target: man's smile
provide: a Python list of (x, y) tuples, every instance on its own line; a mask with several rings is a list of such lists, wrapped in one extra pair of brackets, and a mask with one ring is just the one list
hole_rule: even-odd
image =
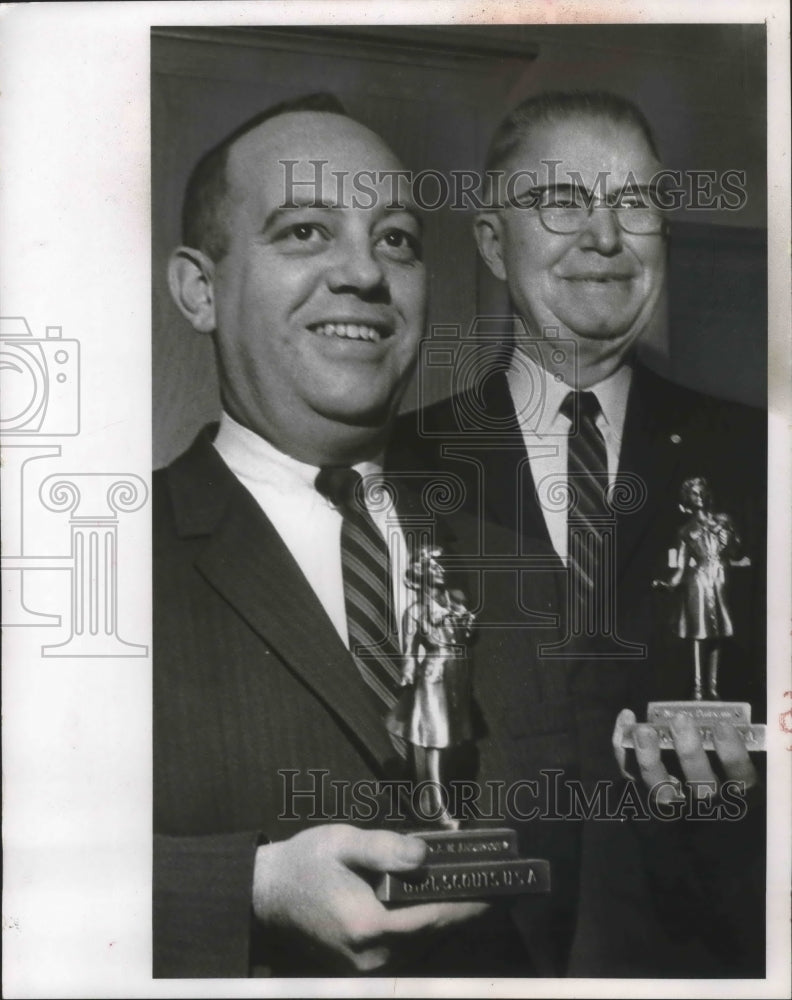
[(390, 336), (394, 330), (380, 323), (376, 326), (366, 323), (339, 321), (329, 321), (310, 325), (309, 329), (313, 332), (326, 337), (335, 337), (343, 339), (366, 341), (376, 343)]
[(574, 282), (590, 282), (594, 283), (627, 282), (632, 280), (637, 276), (633, 273), (627, 271), (609, 272), (598, 270), (588, 270), (586, 271), (558, 275), (562, 280)]

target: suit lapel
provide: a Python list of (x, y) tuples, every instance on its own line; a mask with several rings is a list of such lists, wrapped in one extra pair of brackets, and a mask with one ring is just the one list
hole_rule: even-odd
[(636, 366), (629, 395), (618, 473), (637, 477), (645, 490), (646, 498), (638, 510), (621, 512), (617, 516), (617, 575), (622, 577), (642, 540), (660, 511), (660, 504), (669, 504), (669, 498), (675, 496), (679, 473), (682, 437), (675, 429), (677, 422), (681, 423), (682, 414), (668, 412), (668, 408), (658, 398), (656, 377), (646, 369)]
[(485, 513), (493, 520), (515, 532), (519, 536), (528, 536), (550, 542), (545, 520), (538, 500), (522, 433), (519, 426), (504, 372), (500, 372), (485, 383), (484, 394), (486, 412), (488, 416), (498, 420), (503, 429), (498, 436), (498, 441), (481, 454), (483, 464)]
[(172, 493), (180, 524), (191, 533), (210, 535), (195, 565), (202, 574), (341, 722), (350, 739), (381, 767), (394, 754), (386, 729), (349, 653), (313, 591), (279, 535), (247, 490), (237, 481), (207, 441), (196, 444), (172, 481)]
[[(649, 370), (640, 365), (636, 365), (629, 396), (618, 472), (636, 476), (646, 493), (644, 502), (637, 510), (620, 512), (617, 516), (617, 577), (621, 578), (659, 511), (659, 507), (675, 495), (684, 446), (684, 414), (670, 411), (663, 394), (663, 382)], [(499, 419), (504, 427), (497, 445), (483, 453), (485, 512), (490, 518), (524, 536), (529, 536), (551, 543), (538, 498), (504, 372), (488, 380), (485, 386), (486, 413)]]

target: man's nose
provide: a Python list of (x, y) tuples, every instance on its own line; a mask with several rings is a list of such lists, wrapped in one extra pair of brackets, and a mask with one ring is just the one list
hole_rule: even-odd
[(604, 255), (611, 255), (618, 252), (622, 246), (622, 231), (617, 219), (615, 211), (611, 208), (606, 206), (596, 206), (591, 211), (586, 224), (580, 234), (579, 239), (581, 247), (595, 250)]
[(349, 291), (362, 295), (380, 294), (386, 287), (385, 271), (368, 239), (350, 238), (339, 244), (337, 256), (328, 274), (328, 285), (332, 291), (338, 293)]

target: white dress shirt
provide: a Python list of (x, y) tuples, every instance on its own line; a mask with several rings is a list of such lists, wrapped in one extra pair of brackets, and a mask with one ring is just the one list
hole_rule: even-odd
[[(327, 499), (317, 492), (314, 485), (319, 468), (301, 462), (281, 452), (267, 441), (241, 425), (223, 412), (214, 446), (233, 473), (248, 490), (270, 520), (294, 558), (345, 644), (349, 646), (341, 560), (341, 536), (342, 516)], [(389, 543), (397, 619), (400, 629), (402, 613), (412, 593), (404, 584), (407, 555), (405, 540), (394, 511), (389, 504), (383, 509), (368, 507), (372, 519)], [(382, 463), (366, 462), (353, 467), (363, 476), (382, 476)]]
[[(571, 387), (516, 348), (507, 375), (507, 382), (527, 451), (530, 468), (552, 545), (562, 560), (567, 558), (567, 515), (563, 504), (553, 503), (551, 489), (554, 483), (566, 483), (568, 440), (570, 421), (559, 410)], [(618, 469), (632, 369), (624, 364), (607, 378), (588, 389), (597, 396), (601, 411), (596, 421), (606, 446), (609, 482), (613, 483)]]

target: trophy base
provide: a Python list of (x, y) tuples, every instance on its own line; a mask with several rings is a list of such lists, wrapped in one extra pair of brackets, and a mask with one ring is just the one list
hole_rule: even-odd
[(547, 860), (518, 857), (516, 831), (506, 828), (454, 831), (423, 831), (413, 834), (422, 838), (429, 847), (427, 860), (419, 870), (405, 875), (386, 872), (375, 889), (376, 898), (387, 903), (402, 903), (485, 898), (530, 893), (545, 893), (550, 891), (550, 866)]
[[(725, 721), (730, 722), (740, 735), (749, 751), (766, 751), (766, 725), (751, 723), (751, 706), (748, 702), (697, 701), (675, 701), (649, 702), (646, 720), (657, 732), (661, 749), (672, 749), (674, 745), (670, 724), (675, 715), (682, 714), (691, 717), (697, 725), (705, 750), (715, 750), (712, 729), (718, 722)], [(621, 746), (625, 748), (634, 748), (633, 735), (634, 726), (629, 726), (623, 731)]]

